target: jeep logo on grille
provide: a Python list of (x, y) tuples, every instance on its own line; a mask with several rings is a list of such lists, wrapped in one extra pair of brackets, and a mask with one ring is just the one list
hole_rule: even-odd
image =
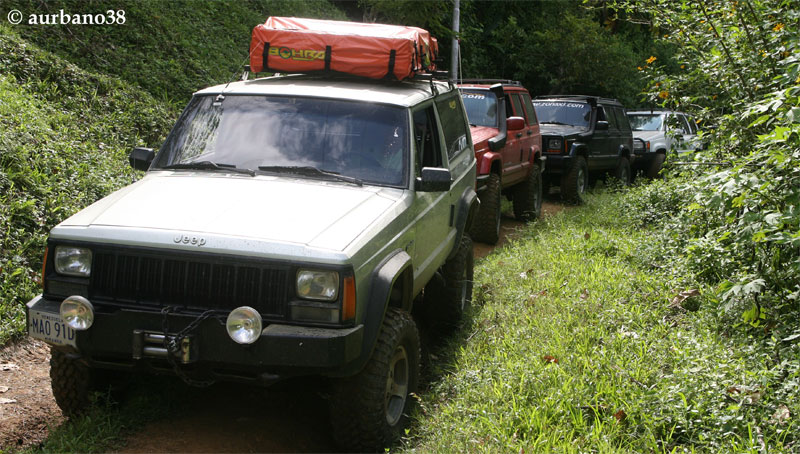
[(173, 238), (174, 243), (179, 244), (195, 245), (202, 248), (206, 243), (206, 239), (202, 237), (192, 236), (181, 234)]

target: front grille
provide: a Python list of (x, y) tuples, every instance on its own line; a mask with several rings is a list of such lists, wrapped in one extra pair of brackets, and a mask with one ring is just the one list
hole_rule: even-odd
[(263, 314), (284, 318), (288, 299), (289, 271), (287, 266), (249, 262), (239, 262), (228, 259), (222, 261), (217, 258), (189, 256), (169, 257), (158, 256), (152, 253), (133, 251), (95, 251), (93, 255), (92, 274), (90, 294), (93, 299), (105, 303), (123, 305), (178, 306), (206, 310), (211, 309), (230, 310), (239, 306), (251, 306)]

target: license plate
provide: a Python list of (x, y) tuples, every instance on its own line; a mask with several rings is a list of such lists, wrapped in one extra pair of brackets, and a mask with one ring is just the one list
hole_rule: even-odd
[(62, 346), (62, 345), (75, 346), (75, 331), (64, 323), (59, 314), (44, 312), (30, 309), (28, 313), (28, 332), (29, 336), (42, 340), (50, 344)]

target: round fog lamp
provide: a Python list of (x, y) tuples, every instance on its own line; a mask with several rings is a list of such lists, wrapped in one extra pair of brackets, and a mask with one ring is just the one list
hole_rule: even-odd
[(92, 326), (94, 319), (94, 310), (92, 304), (85, 298), (81, 296), (75, 295), (67, 298), (60, 304), (60, 315), (65, 324), (71, 328), (80, 331), (86, 330)]
[(262, 320), (260, 314), (253, 308), (246, 306), (235, 308), (229, 315), (226, 322), (226, 328), (231, 339), (240, 344), (250, 344), (256, 341), (260, 336), (262, 329)]

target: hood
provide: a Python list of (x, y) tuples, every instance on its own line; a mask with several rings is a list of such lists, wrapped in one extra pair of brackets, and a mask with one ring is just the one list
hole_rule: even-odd
[(232, 174), (211, 174), (203, 172), (161, 172), (150, 172), (145, 178), (99, 201), (63, 222), (57, 227), (117, 227), (132, 231), (167, 231), (177, 234), (203, 234), (213, 238), (238, 237), (270, 242), (293, 243), (328, 249), (342, 250), (377, 219), (398, 200), (403, 191), (383, 188), (287, 177), (263, 176), (252, 177)]
[(634, 138), (638, 138), (644, 140), (653, 142), (659, 140), (664, 140), (664, 131), (632, 131)]
[(582, 134), (590, 132), (587, 128), (569, 125), (544, 124), (540, 124), (540, 134), (544, 136), (545, 135), (552, 135), (565, 136)]
[(472, 138), (474, 147), (477, 148), (485, 143), (490, 139), (496, 136), (500, 133), (498, 128), (489, 127), (485, 126), (470, 126), (470, 131)]

